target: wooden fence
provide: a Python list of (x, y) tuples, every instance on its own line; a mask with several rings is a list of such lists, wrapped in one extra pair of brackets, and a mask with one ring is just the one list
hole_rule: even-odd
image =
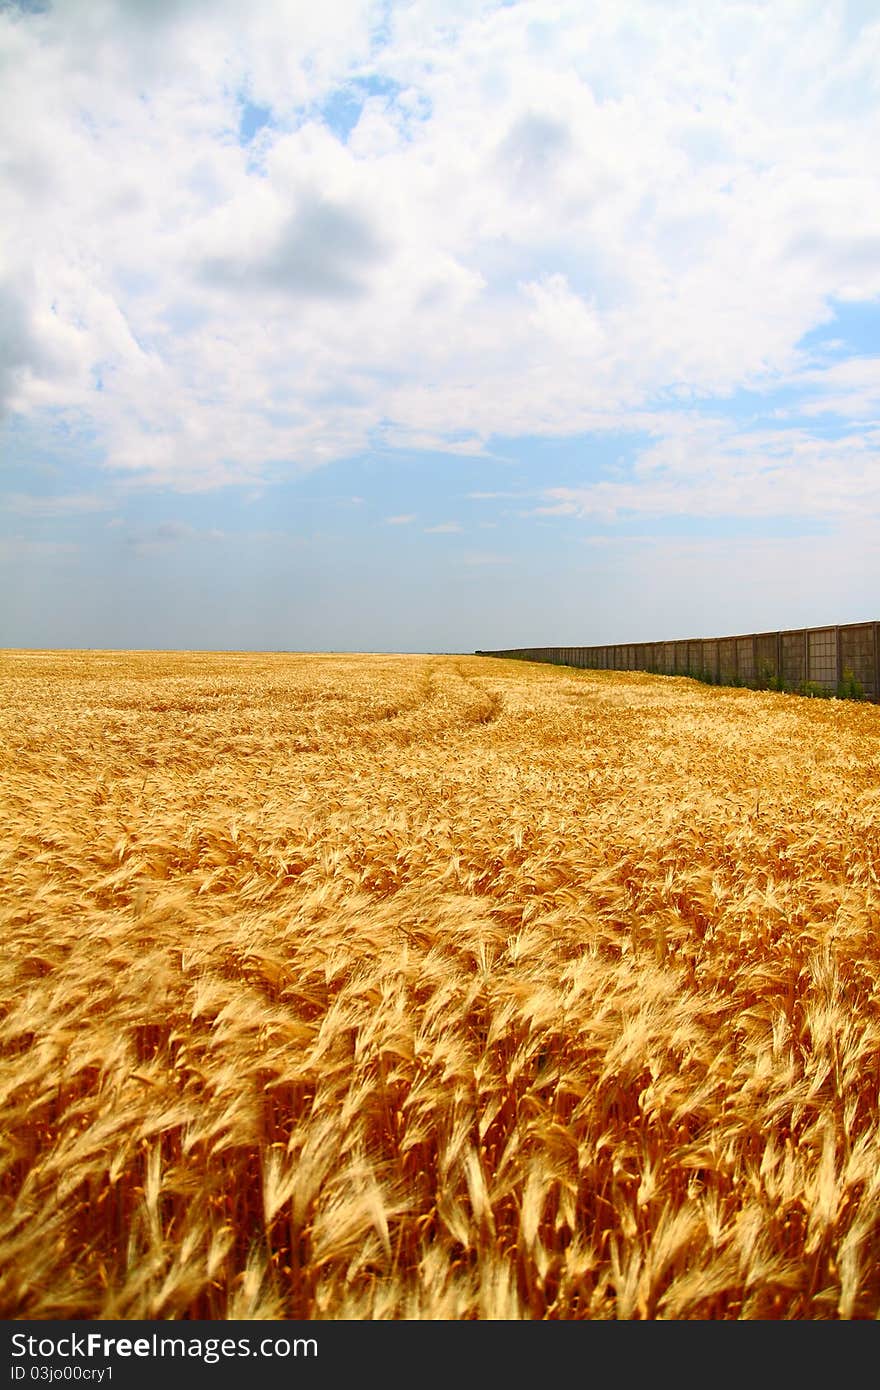
[(477, 651), (477, 655), (524, 659), (594, 670), (642, 671), (661, 674), (690, 676), (714, 684), (789, 691), (804, 694), (861, 698), (880, 703), (880, 621), (835, 626), (756, 633), (726, 637), (593, 646), (520, 648), (498, 651)]

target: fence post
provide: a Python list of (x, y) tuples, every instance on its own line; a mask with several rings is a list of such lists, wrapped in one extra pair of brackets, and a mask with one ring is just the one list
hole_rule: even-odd
[(836, 663), (837, 675), (837, 684), (839, 687), (843, 679), (842, 656), (842, 640), (840, 626), (835, 626)]
[(803, 669), (804, 675), (802, 680), (806, 686), (810, 679), (809, 646), (809, 629), (805, 629), (804, 634), (804, 648)]

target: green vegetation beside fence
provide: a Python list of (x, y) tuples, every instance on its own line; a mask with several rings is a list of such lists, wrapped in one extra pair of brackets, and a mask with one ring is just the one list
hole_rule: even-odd
[(670, 641), (570, 647), (534, 647), (476, 652), (481, 655), (546, 662), (582, 669), (607, 670), (637, 670), (655, 674), (687, 676), (714, 685), (786, 692), (813, 698), (828, 698), (880, 702), (880, 623), (872, 622), (817, 628), (745, 634), (720, 638), (678, 639)]

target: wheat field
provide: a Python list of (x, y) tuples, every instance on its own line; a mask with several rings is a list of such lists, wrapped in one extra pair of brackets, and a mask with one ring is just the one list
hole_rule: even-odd
[(5, 948), (0, 959), (0, 1316), (9, 1319), (875, 1319), (880, 1300), (880, 708), (702, 686), (683, 678), (575, 671), (478, 657), (8, 651), (0, 654), (0, 920)]

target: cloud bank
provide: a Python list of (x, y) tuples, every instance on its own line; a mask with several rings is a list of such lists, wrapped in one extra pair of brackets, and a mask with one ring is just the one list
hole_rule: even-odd
[[(5, 4), (0, 15), (0, 427), (19, 461), (47, 456), (60, 474), (86, 456), (113, 487), (206, 495), (233, 486), (248, 496), (358, 454), (503, 458), (514, 441), (638, 437), (628, 458), (580, 476), (474, 477), (500, 505), (476, 525), (498, 525), (506, 491), (511, 513), (553, 526), (738, 518), (843, 527), (880, 517), (880, 15), (856, 0), (665, 0), (519, 0), (450, 4), (448, 0), (250, 0), (51, 0)], [(403, 498), (386, 500), (379, 521), (456, 538), (452, 497), (430, 510)], [(20, 478), (7, 488), (19, 516), (71, 515), (99, 508), (95, 501), (26, 502)], [(847, 327), (860, 313), (869, 325), (857, 341)]]

